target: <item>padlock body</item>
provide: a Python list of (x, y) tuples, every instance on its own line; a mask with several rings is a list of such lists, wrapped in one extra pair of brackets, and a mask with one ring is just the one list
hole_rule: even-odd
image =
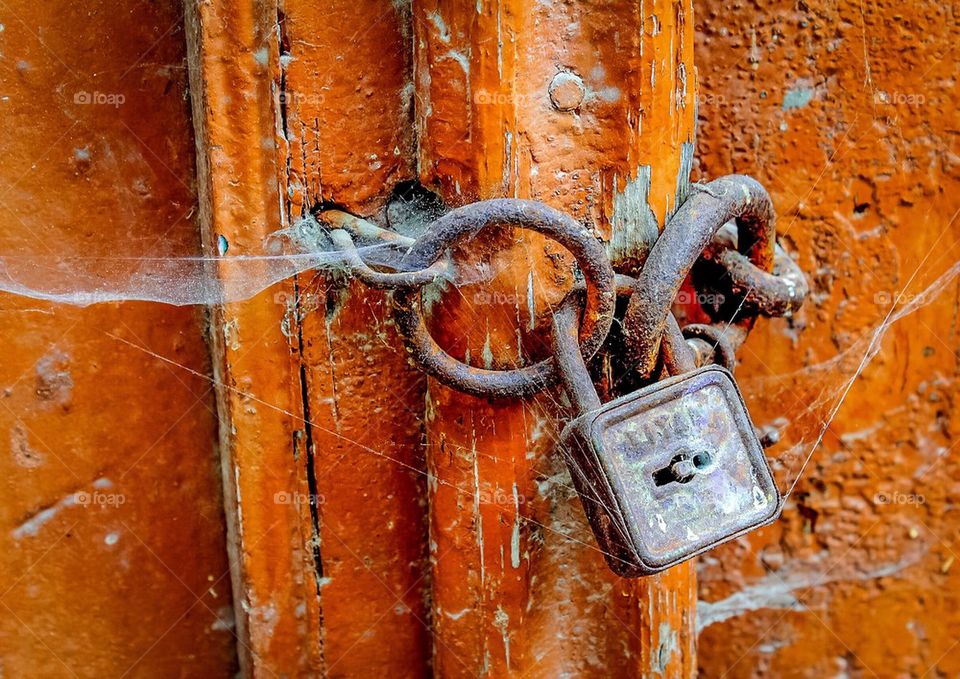
[(570, 422), (564, 430), (561, 444), (591, 527), (613, 571), (626, 578), (656, 573), (774, 520), (780, 514), (782, 499), (735, 382), (729, 372), (719, 366), (708, 366), (655, 384), (615, 400)]

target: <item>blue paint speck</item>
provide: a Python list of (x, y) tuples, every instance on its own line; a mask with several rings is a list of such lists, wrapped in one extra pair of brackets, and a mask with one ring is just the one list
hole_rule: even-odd
[(225, 236), (219, 235), (217, 239), (217, 249), (220, 256), (223, 256), (228, 252), (229, 244)]
[(814, 89), (806, 87), (796, 87), (789, 90), (785, 93), (782, 108), (783, 112), (793, 109), (799, 109), (808, 105), (814, 96)]

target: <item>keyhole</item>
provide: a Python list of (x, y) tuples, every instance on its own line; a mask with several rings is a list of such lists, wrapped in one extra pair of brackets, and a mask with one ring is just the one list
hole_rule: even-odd
[(682, 483), (689, 483), (698, 474), (709, 470), (713, 461), (712, 455), (706, 451), (701, 451), (691, 456), (686, 453), (676, 454), (668, 466), (654, 472), (653, 477), (656, 486), (663, 486), (673, 482)]

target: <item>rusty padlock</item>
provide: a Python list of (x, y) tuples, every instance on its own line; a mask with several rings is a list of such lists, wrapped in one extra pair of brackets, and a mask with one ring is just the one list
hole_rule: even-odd
[(783, 502), (732, 375), (721, 366), (706, 366), (668, 378), (602, 405), (577, 343), (578, 307), (571, 294), (554, 317), (554, 350), (564, 387), (578, 415), (567, 424), (561, 436), (561, 446), (590, 524), (611, 569), (624, 578), (657, 573), (778, 518)]

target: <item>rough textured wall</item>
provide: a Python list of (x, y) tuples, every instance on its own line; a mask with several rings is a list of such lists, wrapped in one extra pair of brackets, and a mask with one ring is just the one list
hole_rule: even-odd
[[(957, 451), (957, 281), (950, 279), (933, 301), (917, 295), (958, 260), (960, 189), (955, 45), (960, 37), (957, 4), (813, 0), (762, 4), (705, 0), (697, 5), (700, 124), (695, 175), (711, 177), (732, 171), (752, 173), (769, 187), (779, 211), (782, 238), (810, 274), (813, 294), (798, 319), (760, 323), (742, 352), (740, 374), (758, 426), (785, 415), (784, 441), (771, 451), (783, 480), (790, 483), (821, 430), (824, 436), (789, 500), (782, 522), (701, 559), (700, 664), (703, 676), (956, 676), (960, 669), (958, 578)], [(869, 341), (901, 293), (896, 320), (877, 346), (879, 351), (843, 399), (844, 388), (869, 348)]]
[[(235, 654), (230, 583), (225, 550), (212, 385), (202, 377), (209, 371), (202, 310), (140, 303), (108, 304), (80, 309), (3, 294), (0, 303), (0, 677), (109, 677), (232, 676)], [(177, 2), (137, 3), (128, 2), (38, 3), (9, 0), (0, 4), (0, 248), (3, 258), (30, 255), (55, 278), (60, 257), (187, 256), (198, 252), (193, 147), (187, 100), (181, 6)]]

